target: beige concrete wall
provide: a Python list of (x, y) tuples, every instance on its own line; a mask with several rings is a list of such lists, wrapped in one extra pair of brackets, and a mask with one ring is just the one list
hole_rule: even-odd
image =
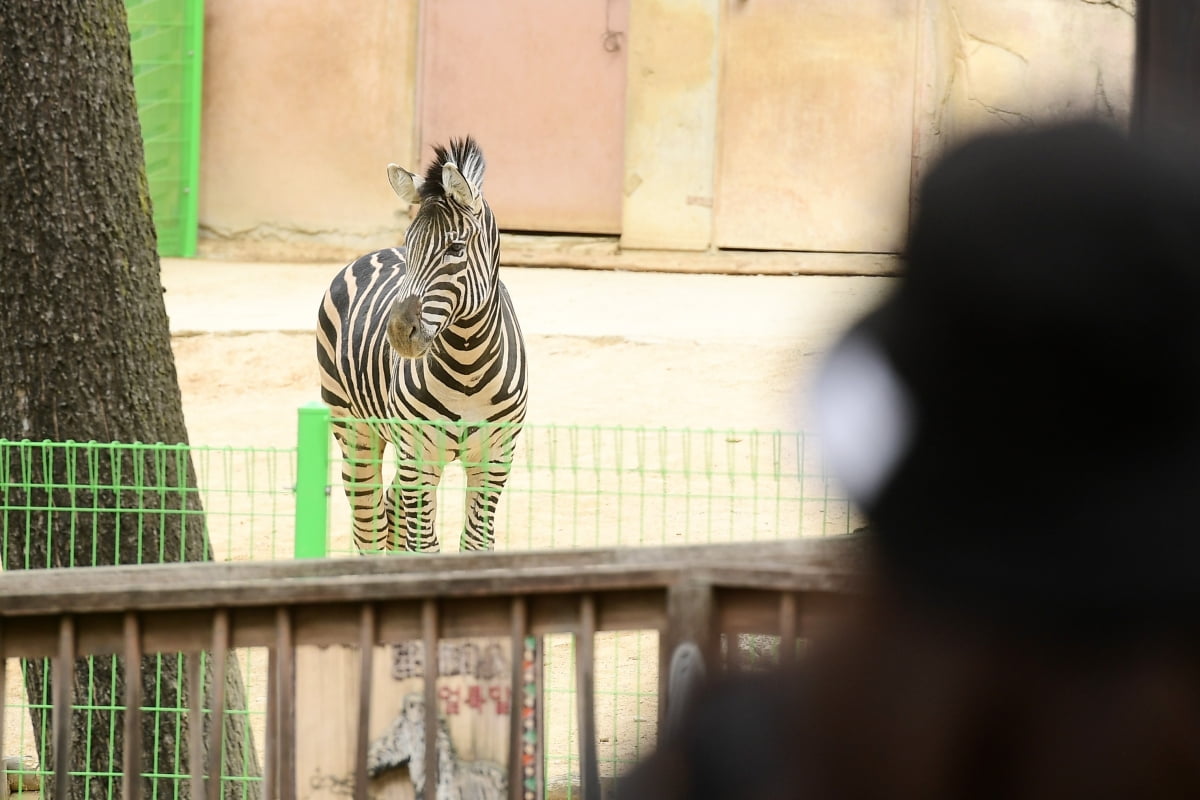
[(365, 247), (395, 243), (407, 222), (407, 210), (392, 193), (386, 178), (387, 162), (414, 163), (415, 114), (414, 109), (417, 0), (207, 0), (205, 74), (199, 211), (202, 236), (340, 243)]
[[(731, 48), (725, 32), (746, 9), (716, 0), (648, 0), (634, 4), (631, 21), (627, 98), (625, 188), (622, 246), (634, 248), (703, 249), (722, 243), (714, 235), (713, 196), (725, 194), (714, 182), (723, 117), (733, 102), (790, 123), (738, 134), (739, 149), (779, 154), (779, 135), (786, 135), (785, 152), (798, 141), (810, 140), (791, 160), (839, 179), (816, 186), (798, 174), (769, 176), (780, 183), (770, 200), (747, 210), (746, 197), (728, 199), (765, 232), (758, 244), (743, 234), (729, 239), (742, 247), (780, 247), (781, 231), (845, 231), (834, 241), (811, 235), (797, 245), (868, 251), (899, 246), (904, 224), (880, 227), (879, 219), (822, 220), (817, 211), (831, 207), (812, 192), (831, 198), (870, 196), (869, 186), (880, 184), (880, 175), (897, 173), (887, 187), (916, 187), (902, 176), (908, 169), (918, 181), (925, 163), (948, 146), (990, 126), (1017, 127), (1075, 115), (1102, 116), (1124, 125), (1130, 111), (1134, 36), (1134, 0), (1099, 3), (1080, 0), (920, 0), (904, 25), (913, 25), (915, 79), (900, 80), (907, 64), (862, 68), (862, 82), (870, 83), (871, 69), (891, 79), (892, 113), (885, 115), (896, 130), (879, 140), (912, 142), (883, 154), (896, 164), (872, 167), (882, 151), (863, 142), (864, 113), (873, 120), (881, 114), (879, 101), (866, 110), (853, 92), (819, 89), (849, 74), (845, 69), (832, 76), (820, 58), (798, 57), (789, 48), (820, 51), (810, 24), (781, 42), (781, 25), (762, 24), (760, 33), (742, 31)], [(877, 204), (847, 202), (839, 213), (873, 217), (902, 213), (899, 202)], [(741, 68), (749, 62), (760, 63), (765, 79), (727, 82), (723, 61)], [(858, 5), (844, 8), (846, 25), (830, 28), (846, 39), (839, 48), (853, 42)], [(882, 20), (908, 11), (909, 3), (881, 2), (872, 12)], [(752, 91), (774, 94), (775, 113), (744, 97)], [(858, 49), (897, 54), (899, 50), (866, 37)], [(719, 97), (718, 86), (727, 93), (735, 83), (739, 98)], [(780, 5), (780, 19), (796, 10)], [(799, 123), (812, 129), (784, 133)]]
[(1133, 0), (1090, 2), (1083, 0), (1022, 0), (1013, 3), (990, 0), (924, 0), (921, 36), (921, 94), (918, 99), (919, 132), (918, 155), (926, 160), (956, 142), (980, 130), (1017, 127), (1078, 116), (1098, 116), (1126, 126), (1131, 106), (1135, 29)]
[(636, 0), (631, 8), (627, 70), (624, 190), (621, 243), (623, 247), (704, 250), (711, 244), (717, 102), (720, 0)]
[(755, 0), (729, 6), (722, 21), (724, 46), (720, 97), (714, 245), (726, 248), (890, 253), (902, 244), (909, 195), (918, 0)]

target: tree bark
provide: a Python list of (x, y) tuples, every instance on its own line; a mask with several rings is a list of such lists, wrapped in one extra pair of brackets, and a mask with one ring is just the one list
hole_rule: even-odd
[[(211, 559), (191, 461), (186, 450), (149, 451), (114, 447), (18, 444), (19, 440), (187, 443), (187, 439), (166, 314), (133, 83), (128, 31), (123, 0), (5, 0), (0, 12), (0, 268), (0, 439), (14, 440), (0, 448), (0, 517), (4, 525), (4, 569), (21, 569), (140, 562)], [(89, 708), (72, 712), (72, 767), (97, 774), (72, 778), (68, 794), (75, 799), (119, 797), (123, 745), (121, 704), (126, 676), (124, 659), (96, 658), (76, 662), (73, 698)], [(183, 775), (188, 772), (185, 675), (179, 656), (143, 659), (143, 704), (160, 708), (143, 716), (142, 773)], [(48, 664), (40, 661), (24, 664), (35, 738), (43, 768), (53, 765), (48, 711), (36, 710), (51, 696)], [(227, 715), (225, 762), (229, 772), (259, 774), (245, 714)], [(188, 797), (189, 783), (179, 777), (143, 778), (143, 797)], [(228, 708), (246, 709), (240, 673), (231, 658)], [(225, 796), (258, 797), (257, 783), (228, 782)]]

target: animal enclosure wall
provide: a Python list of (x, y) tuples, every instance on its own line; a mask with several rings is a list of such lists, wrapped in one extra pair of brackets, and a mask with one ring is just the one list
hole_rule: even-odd
[[(209, 36), (201, 221), (212, 244), (252, 242), (273, 256), (372, 250), (397, 242), (408, 220), (388, 192), (382, 169), (390, 160), (412, 167), (428, 158), (429, 136), (475, 132), (505, 185), (489, 184), (509, 211), (498, 215), (501, 228), (577, 233), (618, 228), (624, 248), (705, 251), (712, 247), (867, 252), (897, 248), (910, 193), (931, 158), (975, 131), (1090, 113), (1123, 125), (1130, 111), (1135, 0), (1077, 2), (1036, 0), (873, 0), (861, 2), (766, 0), (659, 0), (655, 2), (555, 3), (525, 0), (521, 8), (553, 8), (553, 14), (487, 13), (464, 23), (455, 3), (385, 0), (360, 6), (323, 0), (290, 6), (275, 0), (208, 0)], [(546, 203), (564, 171), (596, 182), (560, 204)], [(810, 263), (799, 254), (761, 268), (792, 272)], [(603, 204), (603, 216), (581, 212), (580, 204)]]
[[(165, 539), (189, 529), (188, 520), (201, 520), (213, 559), (226, 562), (291, 558), (293, 553), (296, 449), (83, 442), (37, 442), (0, 440), (0, 525), (3, 531), (3, 563), (5, 571), (92, 566), (104, 550), (116, 554), (115, 564), (163, 562)], [(23, 757), (21, 769), (9, 769), (10, 782), (37, 785), (52, 767), (46, 757), (52, 701), (47, 661), (40, 664), (43, 680), (26, 682), (29, 665), (10, 658), (5, 665), (4, 754)], [(145, 696), (143, 712), (154, 717), (161, 740), (149, 743), (157, 757), (146, 767), (160, 789), (187, 781), (187, 754), (177, 738), (187, 725), (187, 698), (154, 693)], [(243, 680), (241, 696), (231, 698), (231, 717), (242, 720), (260, 746), (264, 732), (266, 654), (262, 648), (241, 648), (233, 657)], [(86, 740), (78, 769), (102, 796), (114, 796), (121, 779), (111, 731), (99, 728)], [(97, 656), (86, 663), (93, 674), (112, 672), (105, 701), (91, 695), (77, 698), (76, 713), (88, 715), (87, 728), (90, 732), (95, 714), (122, 710), (115, 685), (118, 662), (115, 656)], [(226, 798), (257, 799), (262, 771), (252, 749), (227, 765)], [(63, 531), (71, 540), (71, 558), (65, 563), (50, 559), (49, 531)], [(187, 667), (183, 655), (157, 656), (153, 669), (159, 674), (168, 669), (182, 675)], [(98, 541), (96, 530), (110, 530), (111, 541)], [(94, 766), (102, 761), (112, 765), (105, 770)], [(29, 547), (40, 540), (45, 547)]]
[[(587, 547), (626, 547), (766, 541), (847, 534), (863, 522), (822, 468), (814, 440), (803, 432), (524, 424), (518, 428), (511, 474), (499, 500), (495, 521), (497, 551), (513, 551)], [(654, 743), (658, 730), (659, 639), (656, 631), (634, 630), (597, 634), (595, 645), (595, 686), (599, 771), (605, 780), (620, 774)], [(568, 792), (579, 782), (578, 742), (573, 713), (576, 702), (574, 638), (567, 635), (544, 636), (544, 764), (546, 784)], [(372, 424), (375, 437), (417, 435), (437, 443), (433, 464), (411, 459), (406, 466), (445, 469), (436, 496), (436, 524), (443, 552), (456, 551), (472, 490), (466, 486), (464, 464), (452, 459), (458, 428), (444, 423), (341, 419), (346, 424)], [(311, 425), (329, 443), (328, 458), (300, 456), (301, 480), (332, 485), (326, 524), (309, 526), (301, 520), (298, 546), (311, 555), (350, 555), (356, 551), (351, 529), (351, 507), (342, 489), (343, 458), (328, 437), (328, 410), (316, 404), (302, 409), (302, 427)], [(778, 657), (775, 640), (743, 636), (728, 644), (732, 657), (745, 665)], [(354, 492), (414, 489), (417, 484), (393, 483), (397, 457), (389, 445), (377, 464), (383, 480), (373, 484), (354, 483)], [(499, 423), (479, 427), (504, 432), (517, 428)], [(317, 474), (312, 480), (302, 477), (310, 469)]]
[[(122, 797), (231, 797), (247, 790), (288, 800), (325, 788), (328, 794), (367, 797), (412, 797), (373, 780), (373, 764), (402, 759), (416, 780), (426, 775), (426, 799), (495, 798), (504, 776), (529, 775), (524, 752), (500, 769), (473, 770), (472, 764), (443, 763), (443, 723), (419, 712), (438, 704), (445, 685), (429, 681), (403, 699), (400, 724), (379, 739), (367, 738), (377, 708), (367, 682), (376, 663), (371, 650), (380, 645), (417, 639), (430, 644), (470, 633), (507, 640), (517, 652), (533, 637), (555, 632), (572, 632), (581, 655), (575, 671), (582, 688), (591, 685), (596, 632), (627, 627), (661, 629), (670, 643), (698, 645), (712, 665), (723, 661), (713, 648), (717, 631), (767, 631), (788, 642), (817, 634), (817, 627), (844, 604), (840, 596), (854, 586), (854, 543), (827, 540), (774, 544), (754, 558), (730, 546), (543, 552), (532, 575), (526, 557), (495, 553), (403, 559), (355, 559), (233, 564), (155, 565), (36, 573), (22, 572), (0, 575), (6, 605), (0, 609), (0, 658), (51, 659), (56, 676), (52, 700), (55, 794), (70, 780), (72, 796), (111, 797), (114, 779), (121, 781)], [(90, 776), (73, 769), (73, 756), (88, 747), (97, 728), (67, 732), (68, 715), (100, 711), (64, 678), (78, 655), (88, 659), (113, 653), (127, 664), (146, 667), (145, 655), (186, 651), (189, 728), (174, 740), (188, 754), (187, 787), (145, 783), (166, 777), (139, 747), (131, 747)], [(356, 730), (341, 737), (353, 741), (352, 775), (311, 775), (295, 744), (313, 744), (297, 704), (314, 686), (302, 684), (296, 671), (303, 648), (358, 647), (359, 687), (342, 697)], [(221, 701), (220, 664), (231, 645), (269, 650), (268, 707), (262, 783), (250, 784), (214, 758), (229, 711)], [(582, 690), (574, 717), (580, 731), (580, 796), (587, 800), (603, 796), (597, 756), (594, 697)], [(136, 732), (146, 718), (140, 681), (125, 682), (123, 697), (125, 733)], [(712, 610), (708, 621), (697, 620), (682, 595)], [(524, 713), (511, 720), (510, 741), (524, 740)], [(214, 671), (208, 678), (202, 651), (212, 646)], [(525, 785), (514, 797), (536, 798), (541, 787)], [(524, 663), (512, 673), (513, 683), (525, 683)], [(412, 747), (424, 733), (420, 760)]]
[[(858, 525), (850, 506), (820, 469), (813, 442), (802, 433), (527, 424), (518, 436), (512, 474), (500, 501), (496, 522), (497, 549), (514, 552), (585, 547), (766, 541), (847, 533)], [(0, 498), (5, 546), (50, 528), (54, 519), (65, 519), (80, 543), (76, 565), (90, 564), (87, 546), (97, 515), (120, 513), (123, 536), (144, 538), (166, 516), (202, 516), (214, 559), (221, 561), (264, 561), (302, 556), (353, 555), (349, 507), (341, 487), (341, 466), (324, 407), (302, 408), (297, 447), (276, 449), (96, 443), (0, 442)], [(659, 634), (652, 629), (598, 632), (593, 647), (597, 771), (605, 780), (622, 772), (652, 745), (658, 732)], [(538, 662), (543, 729), (539, 767), (544, 787), (570, 794), (581, 780), (576, 704), (576, 638), (567, 632), (540, 636)], [(10, 751), (24, 754), (29, 776), (44, 776), (49, 766), (38, 754), (31, 725), (51, 705), (45, 687), (30, 700), (23, 687), (20, 664), (12, 659), (7, 666), (5, 737)], [(266, 650), (241, 647), (234, 652), (246, 686), (241, 714), (259, 745), (266, 734)], [(512, 701), (512, 689), (488, 683), (476, 669), (471, 676), (442, 673), (441, 713), (456, 707), (463, 718), (477, 694), (481, 708)], [(437, 524), (446, 550), (455, 550), (467, 495), (460, 464), (450, 464), (439, 492)], [(372, 736), (381, 734), (406, 697), (404, 679), (396, 679), (395, 696), (380, 695), (389, 708), (374, 717)], [(248, 763), (229, 785), (250, 800), (262, 778)], [(746, 658), (776, 656), (772, 640), (743, 640)], [(313, 795), (337, 794), (342, 773), (325, 772)], [(187, 708), (148, 700), (145, 709), (170, 717), (184, 716)], [(396, 663), (396, 650), (382, 648), (376, 674), (387, 678)], [(155, 767), (170, 779), (184, 780), (182, 752), (177, 763)], [(5, 568), (41, 569), (48, 563), (11, 563), (5, 549)], [(349, 652), (333, 657), (334, 669), (345, 670), (354, 656)], [(116, 770), (94, 776), (110, 788), (120, 781)], [(194, 465), (194, 487), (186, 481), (188, 460)], [(388, 452), (380, 465), (390, 474), (393, 456)], [(168, 472), (181, 477), (173, 485), (162, 480)], [(147, 540), (137, 552), (155, 553)]]

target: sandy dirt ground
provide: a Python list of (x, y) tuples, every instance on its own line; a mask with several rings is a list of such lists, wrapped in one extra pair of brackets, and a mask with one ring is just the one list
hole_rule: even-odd
[[(715, 458), (730, 477), (725, 481), (757, 509), (757, 485), (743, 485), (762, 458), (774, 465), (798, 458), (786, 440), (717, 434), (632, 434), (595, 430), (593, 426), (704, 431), (793, 431), (804, 427), (802, 389), (835, 333), (887, 289), (887, 278), (720, 276), (505, 268), (504, 274), (525, 331), (531, 377), (526, 459), (540, 466), (514, 478), (501, 504), (499, 548), (640, 542), (713, 540), (713, 520), (689, 506), (688, 495), (713, 494), (712, 481), (667, 488), (644, 477)], [(295, 445), (297, 407), (318, 398), (313, 329), (319, 297), (338, 265), (269, 265), (165, 260), (164, 275), (180, 389), (193, 445), (291, 448)], [(654, 690), (657, 659), (654, 635), (614, 634), (597, 643), (598, 728), (605, 773), (617, 772), (654, 738)], [(257, 518), (232, 509), (223, 544), (218, 523), (212, 523), (218, 557), (233, 559), (287, 557), (290, 546), (289, 474), (234, 453), (200, 468), (202, 479), (254, 482), (278, 517), (267, 535), (249, 533)], [(565, 779), (572, 750), (569, 638), (548, 641), (550, 697), (547, 710), (549, 752), (563, 756), (549, 767)], [(813, 503), (793, 513), (779, 502), (763, 526), (805, 524), (805, 533), (839, 532), (851, 524), (844, 509)], [(608, 532), (614, 515), (625, 514), (625, 502), (606, 482), (634, 474), (642, 481), (624, 486), (638, 506), (637, 537)], [(558, 480), (564, 458), (589, 458), (587, 486)], [(330, 511), (334, 538), (346, 548), (347, 505), (335, 488)], [(251, 703), (265, 702), (259, 657), (247, 664)], [(455, 502), (443, 502), (442, 530), (455, 530)], [(652, 443), (628, 470), (624, 450), (638, 450), (638, 440)], [(726, 519), (745, 519), (744, 509), (730, 507)], [(581, 426), (576, 434), (537, 426)], [(19, 735), (13, 715), (9, 714), (7, 737)], [(225, 500), (213, 495), (207, 506), (217, 512)], [(444, 548), (453, 549), (456, 537), (443, 533)], [(9, 702), (21, 696), (10, 677)], [(442, 493), (458, 491), (450, 474)], [(750, 530), (731, 538), (771, 536)], [(662, 504), (646, 512), (646, 496)], [(810, 494), (801, 477), (795, 492)]]
[[(827, 344), (848, 320), (884, 293), (889, 279), (858, 277), (731, 276), (504, 268), (501, 274), (512, 296), (528, 343), (531, 386), (529, 422), (791, 429), (797, 428), (796, 393)], [(317, 398), (312, 332), (318, 300), (339, 265), (290, 265), (164, 261), (167, 306), (176, 340), (177, 366), (192, 443), (273, 445), (293, 442), (292, 412), (299, 403)]]

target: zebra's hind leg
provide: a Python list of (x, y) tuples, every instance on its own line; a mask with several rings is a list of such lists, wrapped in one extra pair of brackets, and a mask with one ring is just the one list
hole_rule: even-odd
[(473, 432), (471, 444), (463, 461), (467, 487), (467, 513), (460, 541), (460, 551), (494, 550), (495, 542), (494, 528), (496, 511), (500, 497), (509, 477), (515, 446), (515, 438), (520, 429), (502, 425), (493, 429)]
[(352, 508), (352, 522), (355, 545), (360, 552), (367, 553), (379, 552), (383, 548), (387, 535), (383, 502), (382, 467), (382, 455), (386, 443), (375, 429), (364, 423), (347, 423), (338, 421), (335, 416), (332, 425), (334, 434), (343, 455), (342, 474), (345, 493)]

